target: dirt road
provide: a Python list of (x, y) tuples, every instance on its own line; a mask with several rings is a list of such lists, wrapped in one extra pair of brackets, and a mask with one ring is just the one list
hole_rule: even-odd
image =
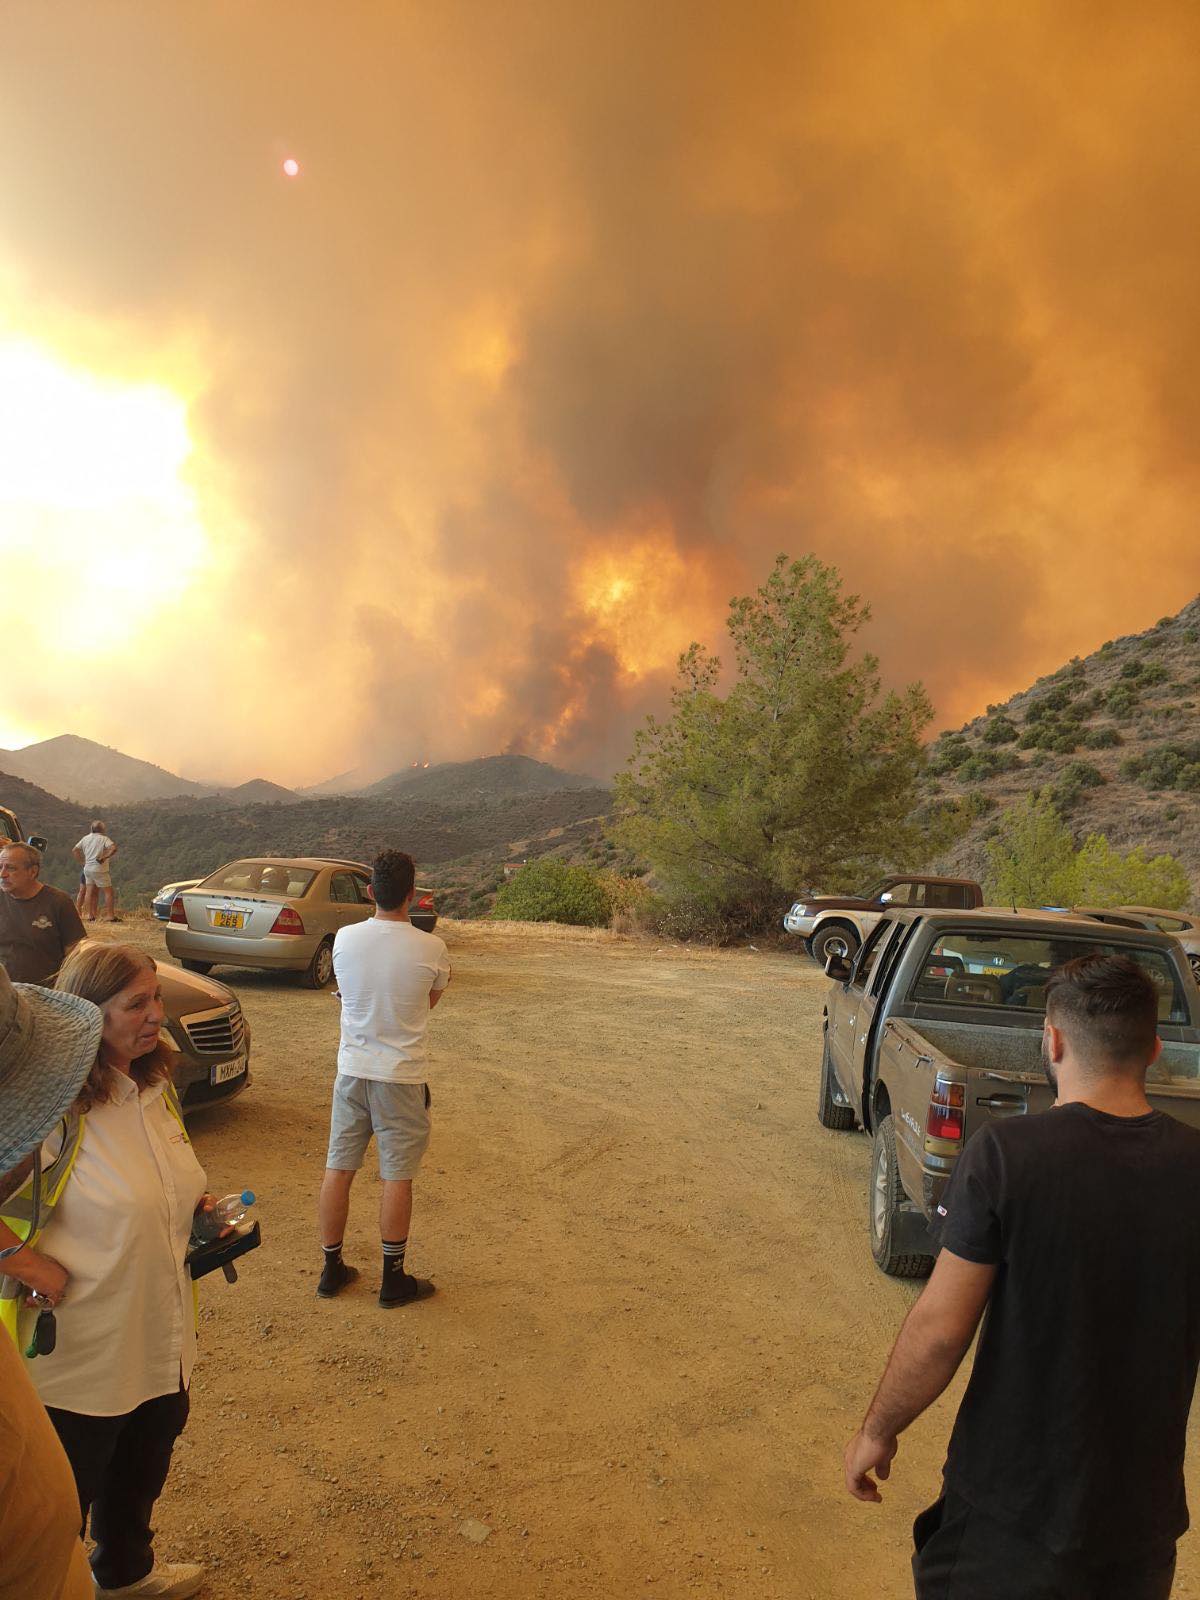
[[(265, 1244), (234, 1287), (207, 1280), (193, 1412), (158, 1519), (162, 1552), (211, 1564), (211, 1600), (389, 1600), (393, 1597), (758, 1596), (766, 1600), (897, 1600), (907, 1595), (910, 1519), (934, 1495), (957, 1388), (904, 1439), (883, 1508), (857, 1505), (841, 1490), (840, 1447), (858, 1419), (912, 1291), (877, 1274), (865, 1243), (866, 1140), (821, 1131), (813, 1114), (823, 980), (806, 961), (773, 953), (695, 953), (567, 930), (447, 923), (455, 980), (432, 1021), (435, 1136), (418, 1188), (410, 1265), (439, 1283), (435, 1300), (388, 1314), (377, 1309), (376, 1180), (360, 1178), (346, 1251), (365, 1280), (341, 1301), (318, 1302), (313, 1202), (323, 1163), (337, 1028), (337, 1001), (276, 977), (228, 972), (254, 1028), (253, 1087), (234, 1104), (194, 1118), (195, 1143), (217, 1193), (250, 1183), (260, 1194)], [(1177, 1596), (1200, 1594), (1200, 1540), (1184, 1542)], [(145, 922), (121, 930), (161, 957), (161, 930)], [(478, 1545), (461, 1531), (465, 1523), (492, 1530)]]

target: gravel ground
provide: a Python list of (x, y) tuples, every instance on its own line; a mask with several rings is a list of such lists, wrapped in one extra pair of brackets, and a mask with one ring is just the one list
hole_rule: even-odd
[[(867, 1141), (819, 1129), (814, 1112), (823, 978), (792, 954), (696, 952), (574, 930), (446, 922), (455, 980), (431, 1022), (435, 1136), (418, 1184), (409, 1264), (439, 1284), (434, 1300), (395, 1312), (380, 1311), (373, 1156), (357, 1185), (346, 1253), (364, 1279), (339, 1301), (318, 1302), (314, 1201), (322, 1170), (337, 1033), (337, 1001), (273, 975), (217, 971), (239, 993), (254, 1030), (253, 1086), (235, 1102), (193, 1118), (195, 1145), (218, 1194), (249, 1184), (259, 1192), (264, 1244), (235, 1285), (206, 1280), (192, 1416), (159, 1511), (161, 1554), (207, 1562), (210, 1600), (390, 1600), (394, 1597), (759, 1596), (766, 1600), (898, 1600), (907, 1594), (910, 1520), (934, 1495), (959, 1385), (904, 1439), (883, 1507), (861, 1507), (843, 1493), (839, 1460), (914, 1291), (877, 1273), (865, 1242)], [(164, 957), (161, 927), (137, 920), (112, 931)], [(1185, 1540), (1176, 1596), (1200, 1596), (1200, 1558)]]

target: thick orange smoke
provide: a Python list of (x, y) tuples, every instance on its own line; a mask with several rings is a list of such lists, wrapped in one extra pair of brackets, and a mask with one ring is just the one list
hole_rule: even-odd
[[(82, 370), (173, 389), (186, 400), (193, 453), (186, 471), (207, 542), (180, 595), (162, 581), (124, 587), (86, 665), (28, 622), (6, 710), (31, 731), (79, 731), (203, 777), (310, 781), (357, 764), (379, 769), (518, 747), (600, 775), (612, 771), (644, 711), (663, 704), (676, 652), (694, 636), (718, 645), (726, 600), (760, 581), (777, 550), (832, 559), (875, 606), (871, 639), (892, 682), (922, 676), (950, 722), (1112, 634), (1144, 627), (1200, 590), (1195, 514), (1199, 242), (1193, 217), (1200, 158), (1200, 17), (1191, 6), (878, 4), (427, 4), (134, 6), (6, 6), (0, 62), (0, 327)], [(154, 564), (182, 560), (167, 538)]]

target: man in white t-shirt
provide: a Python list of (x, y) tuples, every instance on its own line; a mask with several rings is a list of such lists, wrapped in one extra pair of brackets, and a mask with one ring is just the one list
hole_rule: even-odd
[(95, 920), (100, 891), (104, 893), (108, 920), (117, 921), (110, 863), (118, 848), (112, 839), (107, 837), (103, 820), (95, 820), (91, 825), (90, 831), (73, 847), (72, 854), (83, 869), (83, 883), (84, 903), (80, 908), (91, 922)]
[(359, 1275), (343, 1262), (341, 1253), (353, 1179), (372, 1136), (376, 1138), (383, 1192), (379, 1213), (384, 1265), (378, 1303), (388, 1309), (431, 1296), (435, 1285), (406, 1272), (404, 1263), (412, 1208), (412, 1183), (428, 1142), (430, 1126), (425, 1037), (429, 1013), (439, 1001), (451, 975), (445, 942), (414, 927), (409, 918), (416, 871), (410, 855), (386, 849), (373, 862), (371, 896), (377, 909), (372, 919), (341, 929), (334, 938), (333, 965), (341, 1002), (341, 1030), (327, 1166), (318, 1204), (324, 1263), (317, 1294), (330, 1299)]

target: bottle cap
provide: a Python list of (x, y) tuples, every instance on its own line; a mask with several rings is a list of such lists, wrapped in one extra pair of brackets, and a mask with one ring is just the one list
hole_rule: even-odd
[(255, 1204), (256, 1197), (253, 1191), (247, 1189), (242, 1192), (241, 1197), (242, 1203), (248, 1206)]

